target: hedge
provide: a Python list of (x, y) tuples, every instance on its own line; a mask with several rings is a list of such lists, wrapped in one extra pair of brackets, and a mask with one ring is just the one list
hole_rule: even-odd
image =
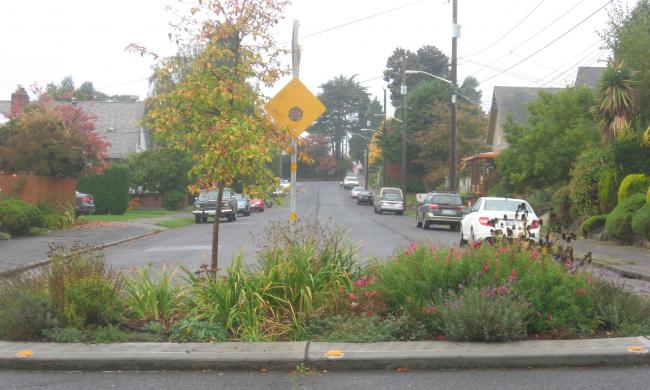
[(0, 230), (15, 236), (27, 234), (32, 227), (41, 227), (43, 224), (43, 215), (39, 208), (33, 205), (20, 200), (8, 199), (9, 200), (0, 201)]
[(617, 201), (617, 193), (616, 172), (613, 168), (606, 168), (601, 171), (598, 178), (598, 199), (601, 212), (611, 212), (616, 207)]
[(84, 193), (88, 193), (93, 196), (96, 208), (95, 214), (106, 214), (121, 215), (127, 210), (129, 201), (129, 171), (127, 165), (114, 164), (102, 174), (85, 176), (80, 179), (77, 185), (77, 191)]
[(650, 203), (646, 203), (643, 207), (636, 212), (633, 217), (631, 222), (632, 230), (635, 234), (646, 239), (650, 239)]
[(581, 225), (580, 230), (581, 234), (586, 237), (593, 232), (598, 229), (604, 226), (607, 219), (608, 215), (598, 215), (587, 218)]
[(615, 239), (628, 242), (632, 241), (633, 236), (633, 232), (631, 224), (635, 212), (643, 207), (646, 203), (644, 194), (635, 194), (620, 202), (618, 205), (607, 218), (605, 226), (608, 234)]
[(640, 193), (645, 195), (647, 191), (650, 186), (650, 179), (645, 174), (641, 173), (632, 174), (625, 176), (620, 185), (618, 191), (618, 203), (621, 203), (625, 199), (631, 196), (631, 195)]

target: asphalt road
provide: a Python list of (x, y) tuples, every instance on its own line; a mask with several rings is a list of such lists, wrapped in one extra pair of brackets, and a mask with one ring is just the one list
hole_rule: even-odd
[(0, 388), (4, 390), (28, 390), (32, 389), (65, 390), (88, 389), (100, 390), (107, 389), (157, 390), (162, 389), (352, 389), (456, 389), (508, 390), (513, 389), (541, 390), (558, 389), (587, 390), (613, 389), (620, 390), (647, 388), (650, 375), (650, 367), (614, 368), (597, 368), (494, 370), (461, 370), (390, 372), (383, 371), (345, 372), (308, 372), (304, 374), (277, 372), (209, 372), (205, 373), (189, 372), (99, 372), (95, 373), (55, 372), (0, 371)]
[[(414, 240), (428, 240), (440, 246), (458, 242), (458, 233), (450, 231), (446, 226), (434, 227), (428, 230), (416, 229), (414, 218), (389, 214), (375, 214), (371, 205), (357, 205), (356, 200), (350, 198), (350, 191), (341, 189), (337, 182), (306, 182), (297, 184), (297, 217), (307, 217), (318, 220), (322, 223), (333, 223), (344, 228), (350, 241), (358, 247), (359, 258), (363, 261), (371, 257), (384, 258), (392, 254), (396, 248), (407, 245)], [(107, 262), (117, 268), (129, 268), (148, 264), (159, 265), (183, 264), (193, 270), (210, 261), (212, 223), (207, 223), (164, 232), (150, 237), (109, 248), (104, 251)], [(289, 221), (288, 196), (284, 205), (276, 206), (263, 212), (255, 212), (247, 217), (240, 216), (236, 222), (229, 223), (223, 220), (220, 229), (220, 268), (224, 269), (230, 265), (232, 257), (241, 251), (247, 264), (255, 261), (255, 253), (261, 244), (264, 230), (270, 221)]]

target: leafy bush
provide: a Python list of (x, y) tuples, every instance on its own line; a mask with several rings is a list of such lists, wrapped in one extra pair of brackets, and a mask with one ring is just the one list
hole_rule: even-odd
[(602, 279), (594, 281), (593, 290), (594, 299), (596, 310), (602, 321), (607, 327), (615, 331), (621, 336), (636, 336), (650, 333), (650, 300), (646, 297), (636, 294), (627, 287), (619, 282), (614, 282)]
[(622, 241), (628, 242), (632, 240), (633, 234), (631, 223), (635, 212), (645, 205), (645, 195), (641, 194), (635, 194), (620, 202), (618, 205), (608, 216), (605, 224), (607, 232), (612, 238)]
[(482, 290), (474, 287), (463, 289), (458, 295), (452, 294), (440, 308), (443, 320), (443, 332), (448, 339), (456, 341), (481, 341), (485, 342), (510, 341), (522, 339), (527, 336), (527, 319), (529, 315), (529, 305), (513, 296), (504, 289), (502, 294), (497, 290), (486, 289)]
[(641, 173), (650, 174), (650, 147), (643, 145), (642, 140), (638, 137), (620, 137), (612, 142), (612, 149), (614, 157), (614, 165), (620, 169), (619, 174), (624, 177), (630, 174)]
[(166, 210), (174, 211), (180, 209), (183, 201), (187, 196), (185, 192), (175, 190), (169, 192), (165, 194), (164, 199), (164, 206)]
[(608, 215), (598, 215), (587, 218), (581, 225), (580, 228), (580, 232), (583, 237), (588, 237), (591, 233), (600, 228), (604, 226)]
[(406, 315), (397, 317), (390, 316), (386, 318), (370, 315), (352, 315), (344, 316), (338, 315), (336, 316), (310, 319), (305, 331), (305, 339), (316, 341), (333, 342), (369, 342), (421, 340), (427, 338), (427, 334), (425, 326)]
[(597, 214), (600, 208), (598, 202), (598, 188), (599, 176), (602, 170), (610, 164), (611, 157), (611, 153), (605, 149), (597, 148), (591, 148), (584, 151), (579, 155), (573, 167), (570, 172), (571, 179), (569, 185), (570, 191), (571, 209), (573, 214), (581, 216)]
[(647, 203), (637, 211), (634, 214), (632, 218), (631, 225), (633, 233), (637, 235), (646, 239), (650, 239), (650, 203)]
[(218, 342), (227, 341), (229, 337), (227, 332), (222, 325), (213, 323), (206, 321), (197, 320), (193, 318), (184, 318), (174, 324), (170, 330), (170, 340), (181, 342)]
[(38, 207), (43, 215), (43, 227), (47, 229), (54, 230), (65, 229), (74, 225), (75, 221), (75, 210), (73, 205), (68, 203), (69, 204), (39, 204)]
[(620, 204), (622, 201), (635, 194), (646, 194), (650, 185), (650, 178), (642, 173), (637, 174), (632, 174), (625, 176), (620, 185), (618, 191), (618, 203)]
[(96, 209), (95, 214), (106, 214), (121, 215), (127, 210), (129, 201), (129, 171), (127, 165), (114, 164), (102, 174), (85, 176), (80, 179), (76, 187), (80, 192), (93, 194)]
[(83, 343), (87, 341), (86, 337), (83, 331), (76, 328), (71, 327), (65, 328), (54, 327), (54, 328), (43, 329), (42, 336), (51, 341), (57, 343)]
[[(5, 240), (7, 240), (11, 238), (11, 235), (7, 233), (0, 231), (0, 241)], [(2, 227), (0, 224), (0, 229), (2, 229)]]
[(568, 185), (558, 188), (560, 189), (556, 190), (551, 199), (552, 212), (554, 215), (554, 220), (551, 222), (556, 222), (562, 224), (566, 224), (570, 221), (571, 217), (570, 211), (571, 210), (570, 188)]
[(65, 327), (72, 327), (83, 329), (95, 325), (106, 325), (117, 321), (122, 317), (124, 309), (120, 295), (121, 289), (121, 276), (105, 268), (102, 254), (82, 247), (73, 248), (70, 254), (66, 254), (64, 247), (55, 247), (49, 254), (50, 264), (46, 272), (49, 284), (49, 294), (59, 322)]
[(598, 180), (598, 200), (601, 212), (611, 212), (615, 207), (617, 203), (617, 190), (618, 186), (616, 180), (616, 171), (612, 168), (606, 168), (601, 171)]
[(0, 226), (2, 230), (14, 236), (23, 235), (27, 234), (32, 227), (41, 227), (43, 224), (43, 213), (35, 206), (20, 200), (8, 199), (9, 200), (0, 201)]
[(152, 279), (149, 266), (146, 266), (137, 272), (134, 278), (129, 278), (125, 279), (125, 292), (126, 294), (125, 303), (130, 313), (130, 317), (146, 321), (157, 321), (166, 325), (170, 322), (173, 316), (178, 313), (184, 302), (184, 293), (180, 286), (174, 284), (174, 280), (175, 271), (171, 271), (166, 267)]
[(53, 315), (52, 308), (45, 296), (43, 280), (31, 275), (0, 283), (0, 339), (13, 340), (22, 340), (35, 338), (41, 335), (41, 332), (53, 324)]

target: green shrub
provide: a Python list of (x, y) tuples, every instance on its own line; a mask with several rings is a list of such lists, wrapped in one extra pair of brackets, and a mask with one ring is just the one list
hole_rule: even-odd
[(631, 225), (633, 233), (645, 239), (650, 239), (650, 203), (646, 203), (645, 205), (635, 212), (632, 218)]
[(43, 227), (50, 230), (66, 229), (74, 225), (75, 221), (75, 210), (73, 204), (39, 204), (38, 207), (43, 215)]
[(305, 331), (305, 339), (314, 341), (333, 342), (352, 342), (363, 343), (389, 341), (402, 341), (421, 340), (427, 338), (427, 332), (423, 324), (416, 321), (407, 316), (381, 318), (376, 316), (363, 315), (337, 316), (310, 319)]
[(157, 321), (167, 325), (174, 315), (179, 312), (184, 303), (184, 292), (179, 285), (174, 284), (174, 280), (175, 271), (171, 271), (166, 267), (153, 278), (150, 273), (149, 266), (146, 266), (139, 270), (135, 277), (125, 279), (125, 303), (128, 309), (130, 317), (140, 320), (149, 321)]
[(616, 207), (617, 201), (617, 190), (618, 186), (616, 180), (616, 171), (612, 168), (606, 168), (601, 171), (598, 180), (598, 200), (601, 212), (607, 213), (612, 211)]
[[(7, 233), (0, 231), (0, 241), (5, 240), (7, 240), (11, 238), (11, 235)], [(0, 226), (0, 230), (2, 228), (1, 224)]]
[(600, 209), (598, 202), (598, 188), (599, 176), (603, 169), (607, 169), (611, 159), (611, 153), (607, 150), (599, 148), (590, 148), (581, 153), (576, 160), (573, 167), (570, 172), (571, 179), (569, 184), (571, 205), (572, 214), (580, 216), (597, 214)]
[(612, 142), (612, 149), (614, 157), (614, 166), (619, 167), (621, 177), (636, 173), (644, 173), (650, 176), (650, 147), (643, 145), (642, 141), (640, 137), (620, 137)]
[(0, 339), (11, 340), (21, 340), (32, 339), (40, 336), (43, 330), (52, 325), (53, 321), (53, 311), (45, 295), (43, 287), (43, 281), (32, 276), (9, 280), (0, 284)]
[(179, 191), (171, 191), (166, 193), (164, 197), (164, 206), (166, 210), (174, 211), (180, 209), (183, 201), (187, 196), (185, 192)]
[(635, 212), (644, 206), (646, 202), (644, 194), (634, 194), (619, 203), (617, 207), (608, 215), (605, 226), (608, 234), (613, 238), (621, 241), (628, 242), (633, 239), (633, 233), (631, 223)]
[(80, 178), (77, 187), (78, 191), (85, 193), (89, 193), (93, 195), (96, 210), (96, 214), (106, 214), (121, 215), (127, 210), (129, 201), (129, 171), (127, 165), (114, 164), (102, 174), (96, 175), (91, 175)]
[(593, 290), (594, 300), (597, 313), (606, 327), (616, 332), (618, 336), (637, 336), (650, 334), (650, 298), (635, 293), (620, 282), (614, 282), (602, 279), (594, 281)]
[(62, 326), (84, 329), (90, 326), (105, 325), (116, 322), (122, 318), (124, 310), (121, 294), (121, 275), (106, 269), (103, 259), (103, 255), (99, 252), (91, 251), (87, 248), (79, 247), (72, 248), (71, 253), (67, 255), (64, 247), (56, 247), (49, 254), (50, 263), (46, 271), (49, 285), (49, 292), (57, 318)]
[(87, 341), (86, 336), (83, 331), (76, 328), (71, 327), (65, 328), (53, 327), (55, 328), (43, 329), (42, 336), (51, 341), (57, 343), (84, 343)]
[(551, 205), (555, 219), (551, 222), (555, 223), (566, 224), (570, 222), (571, 216), (570, 211), (571, 211), (570, 188), (568, 185), (560, 188), (554, 192), (551, 201)]
[(581, 224), (580, 228), (580, 232), (583, 237), (588, 237), (591, 233), (604, 226), (608, 215), (597, 215), (588, 218)]
[(8, 199), (9, 200), (0, 201), (0, 225), (4, 231), (14, 236), (23, 235), (27, 234), (32, 227), (41, 227), (43, 224), (43, 215), (39, 209), (35, 206), (20, 200)]
[(522, 339), (527, 336), (527, 323), (530, 309), (529, 305), (506, 292), (500, 293), (495, 289), (486, 289), (482, 290), (472, 287), (464, 289), (458, 295), (452, 294), (440, 308), (443, 320), (443, 331), (446, 338), (455, 341), (478, 341), (487, 342), (510, 341)]
[(184, 318), (173, 325), (170, 330), (170, 340), (180, 342), (220, 342), (229, 340), (228, 334), (222, 325), (213, 323), (207, 321), (197, 320), (193, 318)]
[(107, 324), (109, 325), (96, 328), (91, 331), (85, 333), (91, 333), (87, 337), (92, 339), (96, 343), (121, 343), (130, 341), (131, 337), (129, 333), (123, 331), (118, 327), (111, 324)]
[(637, 174), (632, 174), (625, 176), (620, 185), (618, 191), (618, 202), (619, 204), (625, 199), (635, 194), (646, 194), (650, 185), (650, 178), (642, 173)]

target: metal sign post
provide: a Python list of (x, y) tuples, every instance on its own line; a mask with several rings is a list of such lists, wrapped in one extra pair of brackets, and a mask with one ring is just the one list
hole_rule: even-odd
[[(290, 199), (290, 219), (291, 233), (294, 233), (296, 218), (296, 190), (297, 168), (297, 147), (298, 149), (297, 135), (292, 140), (292, 150), (293, 148), (291, 159), (291, 179), (290, 188), (291, 192)], [(292, 71), (294, 79), (299, 79), (300, 53), (300, 49), (298, 44), (299, 24), (299, 20), (294, 20), (292, 36)]]

